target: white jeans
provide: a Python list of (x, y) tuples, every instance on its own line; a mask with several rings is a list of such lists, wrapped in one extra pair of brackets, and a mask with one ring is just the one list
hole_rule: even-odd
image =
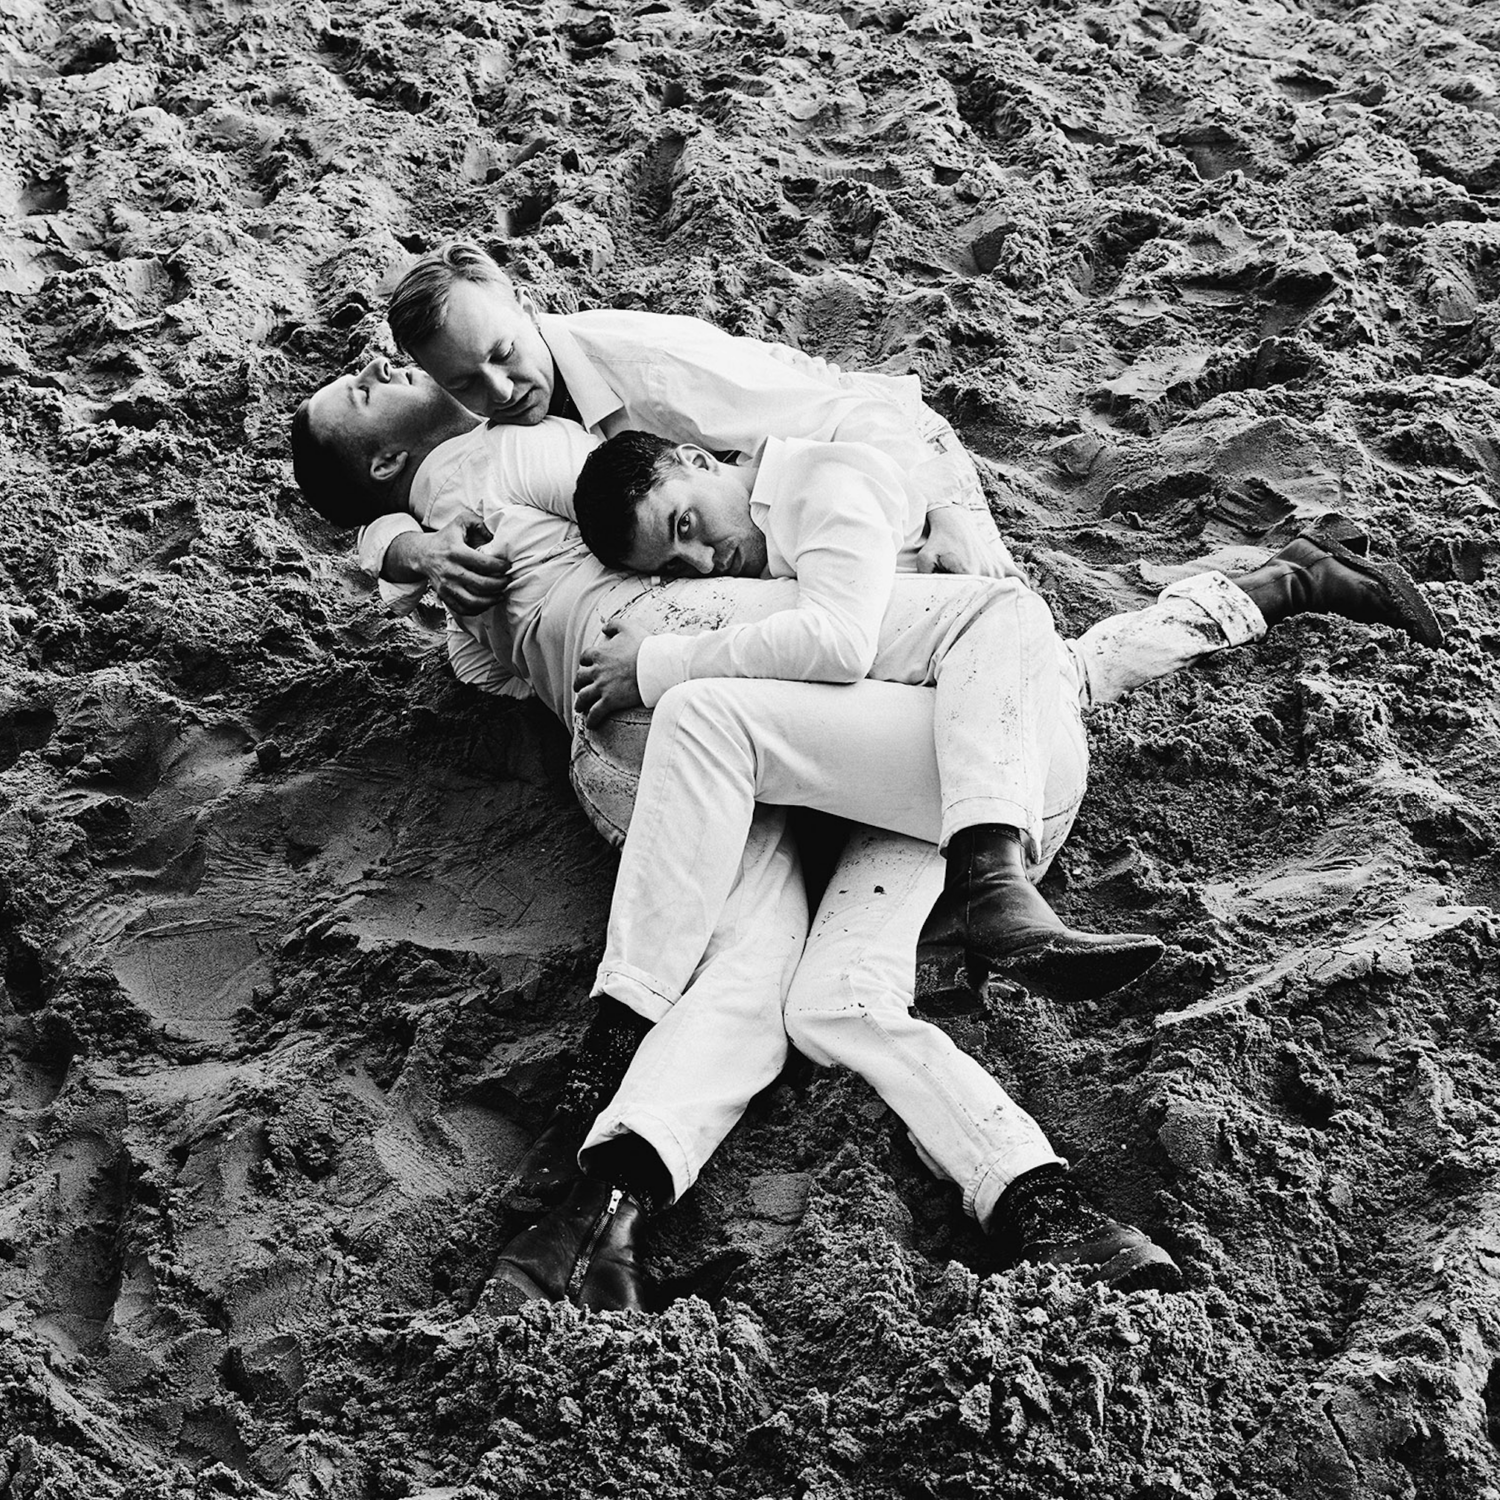
[(923, 921), (942, 888), (945, 863), (933, 844), (865, 827), (854, 830), (822, 900), (786, 1001), (785, 1024), (788, 1040), (818, 1065), (839, 1064), (864, 1077), (899, 1118), (930, 1168), (962, 1189), (964, 1208), (983, 1224), (1008, 1183), (1032, 1167), (1060, 1161), (1037, 1122), (1011, 1099), (991, 1073), (957, 1047), (945, 1031), (911, 1011), (912, 956)]
[[(899, 1117), (933, 1170), (959, 1184), (967, 1209), (984, 1224), (1002, 1192), (1023, 1172), (1058, 1159), (1034, 1119), (940, 1028), (910, 1013), (915, 939), (943, 882), (944, 866), (934, 842), (870, 828), (855, 828), (822, 900), (786, 997), (783, 1032), (780, 1009), (791, 954), (806, 924), (800, 879), (777, 809), (754, 810), (733, 890), (717, 911), (708, 946), (675, 1005), (647, 985), (630, 996), (638, 1011), (656, 1021), (613, 1100), (596, 1121), (584, 1148), (633, 1130), (660, 1154), (678, 1195), (685, 1192), (749, 1102), (781, 1070), (789, 1037), (814, 1063), (843, 1065), (866, 1080)], [(1266, 626), (1250, 599), (1218, 573), (1174, 584), (1153, 607), (1106, 619), (1068, 647), (1074, 667), (1059, 674), (1085, 703), (1104, 703), (1206, 655), (1263, 636)], [(638, 715), (609, 745), (583, 731), (574, 747), (573, 778), (580, 800), (608, 838), (630, 821), (628, 778), (620, 770), (645, 742), (646, 715)], [(882, 779), (898, 786), (928, 785), (926, 815), (936, 829), (936, 762), (931, 740), (896, 729), (909, 761)], [(1066, 795), (1049, 807), (1043, 842), (1047, 859), (1060, 845), (1078, 807)], [(890, 684), (863, 684), (920, 718), (919, 696), (933, 691)], [(723, 706), (725, 689), (806, 686), (717, 680), (711, 698)], [(838, 811), (855, 811), (869, 786), (855, 779)], [(863, 732), (884, 741), (892, 715), (876, 713)], [(823, 738), (815, 734), (808, 755), (815, 761)], [(915, 817), (917, 798), (909, 798), (903, 816)]]
[[(735, 876), (755, 803), (800, 805), (936, 843), (960, 825), (1001, 822), (1029, 830), (1028, 862), (1038, 878), (1068, 834), (1087, 785), (1087, 747), (1080, 707), (1117, 696), (1254, 630), (1254, 621), (1227, 623), (1206, 610), (1221, 597), (1249, 599), (1215, 574), (1216, 581), (1191, 589), (1178, 585), (1150, 610), (1114, 617), (1068, 649), (1056, 638), (1046, 606), (1020, 584), (985, 580), (945, 580), (959, 586), (897, 590), (890, 640), (882, 633), (882, 664), (889, 675), (920, 679), (924, 651), (947, 653), (947, 665), (936, 691), (869, 679), (840, 688), (772, 679), (703, 679), (674, 686), (657, 704), (642, 763), (638, 813), (625, 844), (596, 988), (647, 1015), (673, 1004), (694, 972)], [(645, 595), (629, 613), (648, 630), (663, 601)], [(1000, 693), (980, 693), (972, 680), (999, 676)], [(908, 579), (913, 585), (943, 585), (940, 579)]]
[(788, 832), (783, 808), (757, 808), (748, 832), (736, 882), (721, 911), (706, 952), (677, 1003), (654, 1013), (655, 1023), (643, 1039), (619, 1089), (596, 1120), (583, 1149), (629, 1131), (648, 1141), (671, 1173), (676, 1197), (687, 1189), (756, 1093), (775, 1080), (788, 1053), (782, 1005), (802, 952), (808, 925), (807, 899), (794, 842)]
[[(956, 1048), (944, 1032), (910, 1013), (915, 937), (942, 884), (942, 860), (932, 842), (857, 828), (825, 895), (787, 999), (785, 1024), (797, 1045), (820, 1064), (842, 1063), (866, 1078), (900, 1117), (932, 1167), (961, 1186), (966, 1207), (983, 1221), (1008, 1183), (1028, 1168), (1057, 1159), (1039, 1128), (984, 1069)], [(632, 1129), (659, 1151), (680, 1195), (751, 1099), (781, 1067), (787, 1041), (767, 995), (747, 991), (756, 982), (753, 952), (713, 966), (712, 957), (742, 943), (763, 946), (744, 913), (773, 910), (777, 922), (795, 922), (796, 908), (763, 886), (789, 877), (788, 866), (757, 852), (776, 813), (757, 810), (725, 915), (724, 941), (714, 920), (710, 946), (675, 1006), (650, 983), (629, 995), (608, 991), (662, 1023), (649, 1035), (614, 1100), (595, 1124), (588, 1146)], [(1106, 620), (1068, 647), (1073, 669), (1058, 672), (1080, 701), (1098, 705), (1213, 652), (1260, 637), (1266, 626), (1247, 597), (1216, 573), (1173, 584), (1154, 607)], [(608, 744), (583, 732), (575, 745), (573, 776), (580, 799), (608, 838), (629, 824), (628, 783), (620, 771), (646, 736), (638, 715)], [(936, 762), (929, 736), (925, 770), (915, 738), (897, 729), (916, 782), (928, 780), (926, 815), (936, 827)], [(1063, 799), (1044, 826), (1043, 854), (1050, 859), (1077, 810)], [(862, 683), (919, 715), (916, 697), (931, 690)], [(720, 680), (715, 690), (809, 685)], [(845, 787), (848, 815), (870, 788), (857, 780)], [(890, 716), (877, 714), (862, 732), (883, 737)], [(815, 762), (823, 739), (818, 735), (805, 753)], [(847, 695), (849, 689), (824, 686), (814, 692)], [(920, 797), (910, 801), (903, 816), (914, 817)], [(770, 935), (764, 945), (774, 956), (778, 939)], [(741, 713), (730, 722), (751, 727)]]

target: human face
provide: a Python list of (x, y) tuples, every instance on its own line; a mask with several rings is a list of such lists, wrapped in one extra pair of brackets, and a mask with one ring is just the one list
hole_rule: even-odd
[(749, 490), (740, 475), (701, 450), (685, 447), (637, 509), (637, 532), (625, 565), (634, 571), (673, 577), (706, 576), (760, 577), (766, 568), (767, 553), (764, 535), (751, 519)]
[(527, 307), (505, 285), (458, 280), (449, 291), (447, 318), (441, 330), (411, 352), (422, 367), (447, 391), (470, 410), (494, 424), (534, 425), (545, 419), (556, 379), (552, 357)]
[(383, 455), (395, 452), (429, 451), (431, 446), (474, 425), (473, 418), (423, 371), (413, 367), (394, 367), (384, 356), (373, 359), (356, 374), (342, 376), (319, 389), (310, 400), (309, 417), (315, 436), (334, 445), (367, 469)]

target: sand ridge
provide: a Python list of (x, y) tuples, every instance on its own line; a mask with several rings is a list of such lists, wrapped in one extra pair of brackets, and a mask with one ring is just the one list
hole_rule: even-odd
[[(1500, 505), (1500, 7), (1491, 1), (1142, 0), (512, 3), (13, 0), (0, 20), (0, 1484), (0, 1496), (654, 1497), (1486, 1497), (1500, 1493), (1500, 998), (1495, 951)], [(289, 410), (313, 386), (388, 347), (381, 302), (410, 258), (456, 230), (494, 241), (553, 308), (612, 305), (692, 314), (857, 366), (915, 373), (976, 454), (997, 516), (1068, 631), (1144, 599), (1203, 556), (1241, 568), (1332, 507), (1408, 563), (1449, 632), (1441, 654), (1347, 622), (1313, 619), (1091, 718), (1095, 783), (1047, 894), (1077, 922), (1151, 928), (1173, 945), (1148, 987), (1076, 1009), (1003, 985), (953, 1032), (1038, 1116), (1101, 1199), (1171, 1245), (1192, 1290), (1122, 1299), (1036, 1269), (996, 1274), (987, 1249), (863, 1083), (794, 1066), (661, 1227), (652, 1270), (679, 1300), (650, 1322), (538, 1306), (506, 1318), (471, 1311), (494, 1252), (533, 1210), (506, 1181), (554, 1095), (600, 945), (613, 862), (569, 797), (563, 736), (535, 707), (483, 702), (448, 679), (436, 617), (386, 619), (339, 536), (300, 506), (285, 461)]]

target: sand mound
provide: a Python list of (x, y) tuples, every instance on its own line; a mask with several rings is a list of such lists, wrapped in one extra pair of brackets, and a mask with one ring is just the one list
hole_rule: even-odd
[[(11, 0), (0, 30), (0, 1496), (86, 1500), (156, 1497), (1027, 1496), (1493, 1500), (1500, 1487), (1500, 993), (1496, 954), (1500, 451), (1500, 12), (1494, 0), (833, 3), (228, 4), (228, 0)], [(411, 255), (458, 230), (489, 240), (558, 307), (611, 304), (699, 315), (854, 365), (917, 373), (979, 457), (998, 517), (1071, 629), (1136, 602), (1205, 553), (1236, 567), (1333, 507), (1408, 561), (1450, 634), (1440, 655), (1385, 632), (1317, 618), (1095, 718), (1095, 787), (1048, 891), (1075, 919), (1158, 929), (1173, 945), (1149, 991), (1070, 1010), (1004, 986), (954, 1033), (1035, 1111), (1101, 1198), (1174, 1248), (1193, 1290), (1120, 1298), (1038, 1271), (1001, 1274), (870, 1091), (850, 1077), (795, 1071), (766, 1097), (660, 1236), (653, 1269), (679, 1300), (645, 1322), (537, 1306), (503, 1318), (470, 1311), (496, 1249), (529, 1212), (506, 1179), (552, 1099), (599, 947), (613, 861), (570, 801), (561, 733), (533, 709), (482, 702), (448, 681), (433, 624), (383, 618), (338, 537), (299, 506), (282, 443), (297, 398), (383, 344), (382, 298)]]

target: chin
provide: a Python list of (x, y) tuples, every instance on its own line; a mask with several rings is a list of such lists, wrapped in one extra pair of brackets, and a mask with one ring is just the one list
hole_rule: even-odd
[(527, 426), (540, 424), (546, 417), (548, 404), (547, 400), (533, 397), (520, 409), (508, 415), (494, 414), (489, 417), (490, 422), (500, 425), (512, 425)]

